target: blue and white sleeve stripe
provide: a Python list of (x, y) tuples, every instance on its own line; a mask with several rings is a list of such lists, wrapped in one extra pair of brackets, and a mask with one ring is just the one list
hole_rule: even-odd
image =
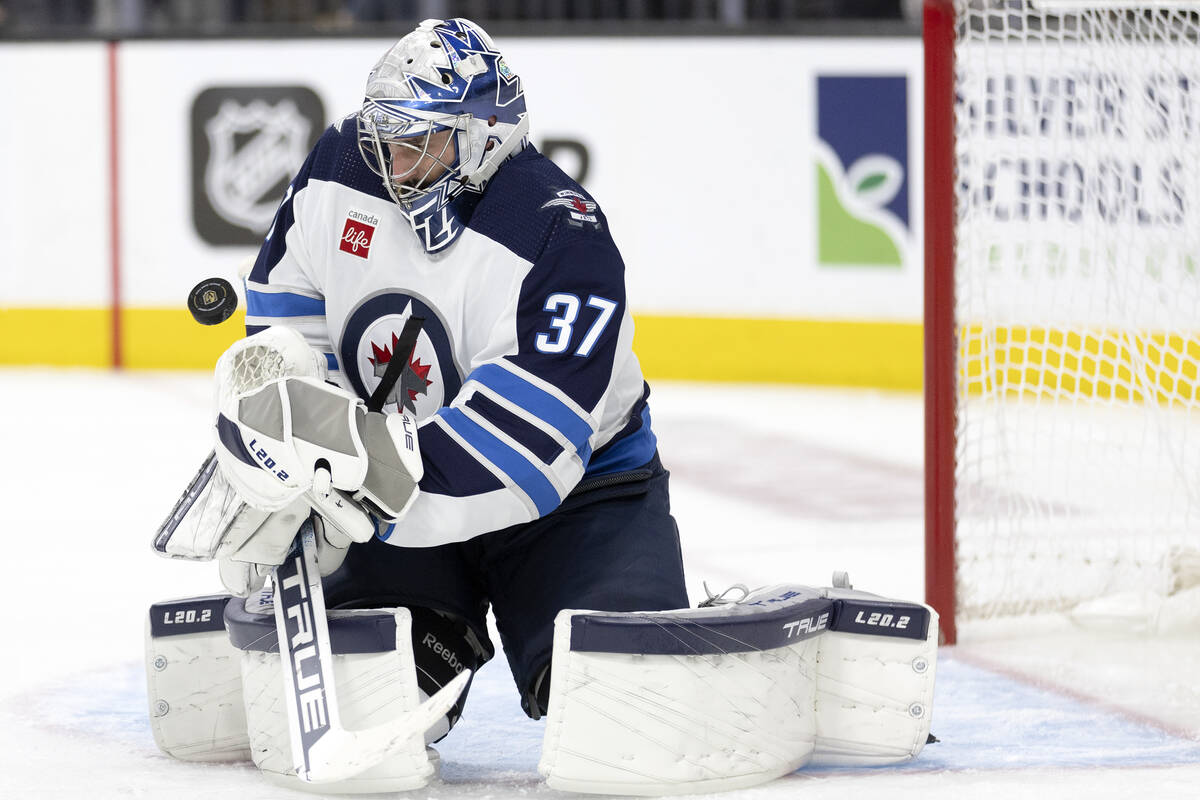
[(529, 499), (536, 511), (535, 516), (544, 516), (556, 508), (565, 492), (551, 481), (533, 454), (503, 434), (487, 425), (485, 420), (473, 418), (473, 414), (458, 408), (442, 408), (438, 413), (439, 420), (457, 439), (479, 455), (499, 473), (497, 477), (506, 484), (516, 487)]
[(319, 294), (310, 290), (287, 286), (275, 286), (247, 280), (245, 286), (247, 311), (246, 326), (247, 335), (251, 335), (269, 327), (280, 325), (292, 328), (300, 332), (309, 344), (323, 354), (329, 371), (334, 372), (340, 369), (336, 356), (329, 341), (326, 319), (325, 301)]
[(590, 437), (596, 432), (596, 422), (564, 394), (545, 382), (515, 367), (507, 368), (496, 363), (490, 363), (477, 368), (468, 376), (467, 381), (473, 381), (490, 397), (511, 412), (571, 448), (578, 456), (585, 468), (591, 455)]
[(248, 284), (246, 293), (247, 297), (247, 316), (278, 318), (309, 317), (324, 317), (326, 312), (324, 299), (310, 296), (293, 291), (278, 290), (264, 291), (258, 288), (251, 288)]
[(319, 294), (294, 287), (273, 286), (252, 281), (246, 281), (245, 290), (247, 302), (247, 325), (268, 326), (272, 324), (284, 324), (295, 327), (301, 324), (319, 321), (323, 326), (326, 312), (325, 301)]
[(530, 519), (544, 516), (556, 508), (585, 469), (591, 454), (590, 438), (595, 434), (595, 421), (554, 387), (506, 362), (484, 364), (468, 375), (463, 390), (451, 407), (440, 409), (436, 416), (436, 424), (527, 507)]

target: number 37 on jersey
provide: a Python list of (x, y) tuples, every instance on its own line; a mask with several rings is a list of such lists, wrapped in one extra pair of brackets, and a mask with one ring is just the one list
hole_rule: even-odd
[[(564, 353), (574, 345), (573, 356), (588, 357), (611, 320), (619, 304), (615, 301), (595, 295), (589, 295), (584, 302), (575, 294), (557, 292), (548, 295), (542, 309), (551, 313), (550, 330), (537, 333), (534, 345), (539, 352), (550, 354)], [(578, 326), (583, 335), (576, 337), (577, 323), (582, 306), (599, 311), (588, 327)]]

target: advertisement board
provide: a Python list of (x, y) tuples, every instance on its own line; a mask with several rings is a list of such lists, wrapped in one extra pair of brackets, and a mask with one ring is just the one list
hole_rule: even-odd
[[(872, 383), (872, 366), (859, 363), (858, 377), (825, 374), (874, 357), (890, 364), (905, 358), (909, 384), (919, 380), (919, 320), (921, 315), (920, 44), (915, 38), (600, 38), (512, 39), (501, 44), (527, 90), (533, 142), (587, 187), (603, 208), (626, 262), (630, 304), (639, 323), (639, 352), (650, 373), (655, 362), (703, 377), (703, 365), (676, 351), (704, 338), (744, 366), (726, 379)], [(191, 333), (182, 302), (192, 284), (211, 275), (235, 276), (239, 265), (252, 258), (289, 178), (325, 125), (358, 107), (366, 75), (388, 40), (132, 41), (112, 45), (114, 84), (106, 88), (103, 69), (81, 69), (79, 59), (104, 62), (104, 45), (42, 44), (0, 50), (17, 75), (37, 58), (52, 75), (72, 64), (93, 83), (88, 128), (100, 135), (73, 138), (72, 151), (88, 169), (71, 175), (97, 198), (109, 196), (105, 96), (115, 108), (117, 208), (89, 202), (79, 210), (80, 239), (62, 243), (60, 257), (76, 276), (66, 290), (44, 270), (5, 285), (0, 304), (7, 308), (109, 306), (115, 294), (126, 332), (119, 348), (130, 366), (198, 366), (212, 361), (210, 338)], [(24, 212), (0, 219), (0, 251), (7, 269), (30, 255), (8, 235)], [(20, 171), (24, 204), (49, 203), (59, 189)], [(3, 132), (5, 152), (28, 152), (36, 138), (31, 130)], [(899, 330), (907, 354), (868, 351), (895, 346)], [(38, 96), (22, 96), (14, 107), (37, 109)], [(110, 221), (119, 245), (116, 256), (107, 253)], [(120, 269), (115, 293), (108, 284), (114, 259)], [(20, 92), (5, 78), (0, 92)]]

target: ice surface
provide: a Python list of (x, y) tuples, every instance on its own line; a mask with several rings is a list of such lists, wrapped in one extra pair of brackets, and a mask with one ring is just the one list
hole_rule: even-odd
[[(172, 800), (301, 798), (310, 796), (267, 784), (250, 765), (197, 765), (173, 761), (157, 751), (150, 736), (141, 663), (143, 618), (151, 601), (217, 590), (215, 567), (162, 560), (151, 553), (149, 538), (208, 450), (209, 380), (191, 373), (0, 370), (0, 481), (6, 506), (0, 539), (6, 570), (0, 589), (0, 629), (4, 634), (0, 687), (0, 798), (168, 798)], [(770, 387), (659, 384), (650, 401), (683, 538), (692, 600), (703, 597), (702, 585), (787, 581), (826, 584), (833, 569), (848, 569), (856, 587), (909, 599), (922, 596), (921, 405), (917, 396)], [(941, 652), (932, 730), (942, 740), (901, 768), (805, 770), (766, 785), (724, 795), (745, 800), (864, 797), (909, 798), (1119, 797), (1194, 798), (1200, 795), (1200, 646), (1195, 636), (1153, 639), (1064, 629), (1021, 637), (987, 638)], [(407, 797), (444, 799), (566, 796), (545, 787), (536, 772), (543, 726), (524, 717), (502, 658), (480, 671), (462, 722), (441, 745), (442, 779)]]

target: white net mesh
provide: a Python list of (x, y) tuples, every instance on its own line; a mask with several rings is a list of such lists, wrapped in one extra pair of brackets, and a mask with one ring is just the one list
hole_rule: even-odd
[(961, 619), (1073, 608), (1082, 601), (1128, 591), (1171, 591), (1172, 559), (1200, 548), (1200, 22), (1197, 13), (1183, 8), (1138, 9), (1028, 2), (985, 3), (956, 0), (956, 314), (959, 337), (956, 474), (957, 594)]

